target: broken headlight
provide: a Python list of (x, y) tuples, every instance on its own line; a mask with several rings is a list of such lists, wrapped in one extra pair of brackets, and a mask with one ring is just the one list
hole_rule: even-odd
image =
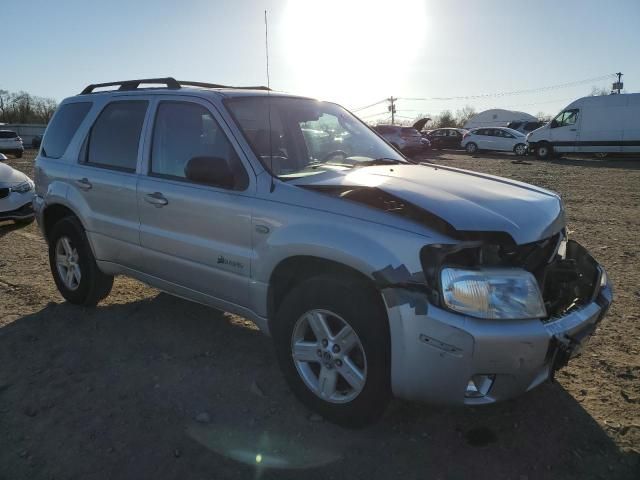
[(490, 319), (513, 319), (540, 318), (546, 316), (546, 309), (535, 277), (525, 270), (509, 268), (499, 268), (475, 270), (469, 270), (454, 268), (444, 268), (441, 272), (441, 290), (444, 303), (449, 309), (475, 317)]

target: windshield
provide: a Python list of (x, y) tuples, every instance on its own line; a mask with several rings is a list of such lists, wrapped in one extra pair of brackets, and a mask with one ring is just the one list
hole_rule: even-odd
[(290, 179), (319, 173), (331, 169), (342, 169), (384, 162), (407, 162), (399, 153), (348, 111), (335, 104), (300, 98), (262, 96), (258, 97), (240, 97), (229, 99), (225, 103), (254, 152), (269, 171), (283, 179)]

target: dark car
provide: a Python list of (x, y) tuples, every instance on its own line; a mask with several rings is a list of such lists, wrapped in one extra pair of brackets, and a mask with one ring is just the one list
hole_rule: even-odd
[(32, 142), (31, 144), (32, 148), (39, 148), (41, 144), (42, 140), (42, 136), (41, 135), (37, 135), (33, 137)]
[(463, 137), (467, 130), (458, 128), (440, 128), (438, 129), (432, 130), (426, 134), (427, 138), (430, 140), (432, 149), (461, 149), (461, 142)]

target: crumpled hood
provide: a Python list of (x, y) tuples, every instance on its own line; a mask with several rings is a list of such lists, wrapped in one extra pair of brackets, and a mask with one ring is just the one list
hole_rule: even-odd
[(518, 244), (530, 243), (555, 234), (565, 226), (564, 213), (560, 198), (553, 192), (517, 181), (448, 167), (423, 165), (396, 165), (363, 167), (341, 171), (332, 171), (297, 179), (293, 184), (319, 190), (335, 187), (371, 187), (392, 195), (421, 209), (433, 217), (438, 217), (462, 234), (466, 232), (506, 232)]
[(14, 169), (8, 165), (0, 163), (0, 186), (9, 186), (24, 182), (24, 181), (28, 180), (28, 177), (20, 171)]

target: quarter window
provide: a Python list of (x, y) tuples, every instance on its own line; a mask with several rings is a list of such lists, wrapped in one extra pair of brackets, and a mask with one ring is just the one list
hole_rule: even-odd
[(100, 114), (93, 126), (89, 135), (86, 162), (89, 164), (126, 171), (135, 171), (137, 162), (138, 150), (142, 126), (148, 105), (148, 101), (117, 101), (107, 105)]
[(92, 106), (92, 102), (79, 102), (77, 103), (69, 103), (61, 106), (55, 114), (50, 124), (47, 129), (42, 145), (42, 155), (49, 158), (58, 158), (62, 157), (80, 124), (84, 119)]
[(215, 157), (225, 160), (233, 173), (237, 189), (244, 189), (248, 183), (248, 177), (233, 147), (224, 132), (208, 110), (198, 104), (185, 102), (161, 102), (156, 115), (154, 128), (151, 158), (151, 174), (178, 179), (186, 179), (185, 168), (190, 159), (197, 157)]

